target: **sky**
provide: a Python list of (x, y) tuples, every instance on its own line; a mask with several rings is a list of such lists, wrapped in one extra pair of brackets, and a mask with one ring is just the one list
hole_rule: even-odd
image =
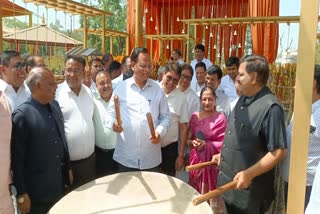
[[(298, 44), (299, 24), (297, 23), (291, 23), (288, 27), (288, 24), (284, 23), (283, 24), (279, 24), (279, 44), (278, 48), (279, 52), (282, 50), (288, 49), (294, 50), (298, 49)], [(300, 14), (300, 6), (301, 0), (280, 0), (280, 16), (299, 16)]]
[[(15, 0), (14, 2), (38, 15), (39, 16), (33, 15), (33, 23), (41, 23), (41, 18), (44, 13), (44, 17), (49, 17), (49, 23), (54, 23), (57, 18), (60, 21), (61, 25), (65, 27), (65, 30), (70, 29), (75, 29), (80, 27), (79, 21), (79, 16), (71, 16), (70, 14), (66, 14), (62, 12), (56, 12), (52, 9), (46, 10), (45, 7), (41, 6), (38, 7), (33, 4), (29, 3), (30, 4), (26, 4), (21, 0)], [(289, 25), (285, 24), (279, 24), (279, 49), (278, 47), (279, 52), (286, 49), (296, 50), (298, 47), (298, 43), (299, 23), (293, 23)], [(280, 0), (280, 16), (300, 16), (300, 0)], [(19, 19), (23, 21), (28, 21), (28, 17), (24, 18)], [(48, 24), (48, 20), (46, 20), (47, 25)]]

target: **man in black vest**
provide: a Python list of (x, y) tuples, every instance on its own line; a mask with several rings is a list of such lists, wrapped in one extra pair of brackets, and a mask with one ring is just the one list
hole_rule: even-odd
[(238, 181), (236, 188), (223, 194), (227, 212), (230, 214), (255, 214), (264, 213), (269, 207), (274, 198), (274, 167), (285, 157), (287, 144), (286, 140), (285, 123), (283, 110), (277, 99), (266, 86), (269, 76), (269, 67), (265, 58), (257, 55), (252, 55), (242, 58), (239, 69), (239, 73), (236, 79), (236, 87), (241, 96), (230, 116), (228, 120), (228, 125), (221, 154), (213, 157), (220, 163), (220, 172), (218, 180), (218, 187), (234, 180)]

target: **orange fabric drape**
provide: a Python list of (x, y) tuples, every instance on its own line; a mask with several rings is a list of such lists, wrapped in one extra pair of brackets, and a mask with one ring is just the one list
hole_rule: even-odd
[[(135, 9), (136, 7), (135, 0), (127, 0), (127, 32), (130, 33), (129, 40), (129, 53), (131, 53), (132, 49), (136, 46), (135, 43), (135, 24), (136, 18), (137, 18)], [(142, 42), (140, 42), (139, 46), (143, 46), (143, 44), (142, 35), (140, 39), (138, 40)], [(141, 14), (140, 14), (142, 17), (144, 10), (143, 12), (143, 8), (141, 10)]]
[[(278, 24), (258, 24), (254, 25), (251, 25), (251, 33), (252, 39), (253, 53), (265, 56), (269, 63), (271, 63), (275, 61), (277, 55), (278, 45)], [(249, 14), (251, 17), (262, 16), (279, 16), (279, 0), (266, 0), (262, 1), (254, 0), (249, 0)]]
[[(144, 6), (148, 9), (148, 13), (145, 13), (145, 17), (146, 27), (146, 34), (156, 34), (154, 35), (160, 34), (159, 19), (161, 11), (157, 5), (158, 1), (157, 0), (153, 0), (153, 3), (149, 0), (145, 0), (144, 2)], [(154, 61), (159, 61), (160, 56), (160, 52), (159, 48), (160, 44), (158, 40), (153, 40), (152, 43), (152, 54), (151, 51), (151, 40), (147, 39), (147, 47), (150, 52), (152, 57)], [(152, 16), (152, 21), (151, 19)]]
[[(143, 7), (149, 9), (147, 14), (143, 8), (141, 11), (145, 29), (144, 33), (157, 35), (166, 34), (181, 34), (183, 28), (187, 35), (187, 25), (177, 21), (177, 16), (180, 19), (188, 19), (192, 18), (201, 19), (202, 17), (207, 18), (241, 17), (254, 16), (273, 16), (279, 14), (279, 0), (264, 0), (260, 1), (256, 0), (143, 0)], [(207, 58), (220, 65), (222, 61), (226, 61), (231, 55), (234, 56), (242, 57), (246, 35), (247, 25), (240, 24), (230, 25), (209, 25), (207, 30), (205, 26), (196, 26), (196, 35), (190, 35), (191, 37), (195, 36), (194, 44), (203, 43), (206, 48), (205, 54)], [(264, 27), (251, 26), (254, 52), (260, 54), (265, 55), (269, 60), (276, 57), (278, 42), (277, 27), (275, 30), (272, 25), (264, 25)], [(185, 58), (186, 56), (186, 42), (181, 40), (163, 41), (154, 40), (152, 44), (152, 58), (157, 61), (161, 58), (169, 59), (172, 50), (176, 48), (181, 50)], [(135, 45), (135, 4), (136, 0), (127, 0), (128, 15), (127, 24), (128, 22), (127, 30), (132, 36), (129, 37), (129, 43), (130, 51)], [(147, 38), (146, 43), (147, 48), (151, 51), (151, 40)], [(141, 38), (141, 45), (145, 41)], [(153, 21), (149, 21), (152, 15)], [(267, 56), (272, 54), (272, 58)], [(170, 49), (167, 49), (168, 44)]]

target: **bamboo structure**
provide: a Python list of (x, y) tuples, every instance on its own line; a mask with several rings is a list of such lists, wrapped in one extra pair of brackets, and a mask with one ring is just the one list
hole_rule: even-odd
[(150, 53), (152, 53), (153, 49), (153, 40), (159, 40), (161, 46), (163, 45), (163, 41), (183, 40), (186, 44), (188, 46), (190, 39), (190, 35), (188, 34), (162, 34), (160, 35), (148, 34), (143, 36), (146, 38), (151, 40)]
[(318, 16), (319, 0), (301, 1), (301, 10), (298, 49), (297, 71), (296, 74), (296, 81), (294, 111), (295, 112), (293, 130), (291, 151), (288, 200), (287, 214), (299, 214), (304, 213), (305, 188), (306, 182), (306, 165), (308, 154), (309, 132), (311, 108), (312, 86), (314, 70), (316, 41), (317, 37), (317, 30), (319, 18)]
[[(101, 17), (102, 21), (102, 32), (106, 30), (105, 21), (106, 16), (112, 16), (113, 14), (96, 8), (79, 3), (78, 2), (69, 0), (70, 1), (60, 0), (24, 0), (24, 3), (32, 3), (36, 5), (42, 5), (46, 7), (47, 8), (54, 8), (58, 11), (61, 11), (75, 15), (80, 15), (84, 16), (84, 23), (83, 39), (84, 37), (83, 46), (85, 48), (87, 48), (87, 17), (93, 17), (97, 16)], [(102, 35), (102, 52), (105, 52), (105, 37), (103, 32)]]
[[(115, 37), (125, 37), (126, 41), (126, 55), (129, 55), (128, 39), (129, 39), (130, 34), (128, 33), (115, 30), (113, 30), (106, 28), (103, 34), (103, 29), (86, 29), (87, 33), (88, 34), (101, 35), (105, 34), (104, 35), (105, 37), (109, 37), (111, 38), (110, 40), (112, 41), (112, 38)], [(110, 53), (113, 54), (113, 53), (112, 49), (110, 49)], [(110, 41), (110, 48), (112, 43)]]
[(17, 16), (27, 15), (29, 18), (29, 27), (33, 26), (32, 25), (32, 12), (25, 9), (7, 0), (0, 0), (0, 21), (1, 19), (0, 28), (0, 51), (2, 51), (3, 47), (2, 48), (3, 40), (3, 31), (2, 18), (6, 17)]
[[(179, 20), (187, 25), (187, 32), (190, 32), (190, 27), (192, 26), (194, 27), (198, 25), (206, 26), (215, 25), (226, 25), (249, 24), (253, 24), (284, 23), (288, 23), (286, 24), (295, 23), (299, 23), (301, 17), (297, 16), (272, 16), (268, 17), (239, 17), (219, 18), (215, 18), (193, 19), (181, 19)], [(189, 53), (190, 47), (190, 40), (195, 38), (196, 32), (196, 28), (194, 28), (194, 34), (192, 37), (189, 33), (185, 34), (168, 34), (156, 35), (152, 34), (144, 35), (144, 38), (152, 40), (159, 40), (162, 46), (164, 41), (183, 40), (186, 44), (187, 53)], [(189, 62), (189, 55), (187, 54), (185, 58), (186, 62)], [(151, 43), (150, 51), (152, 54), (152, 41)], [(136, 33), (137, 38), (141, 34)], [(318, 21), (320, 18), (318, 16)]]
[[(238, 24), (258, 24), (263, 23), (261, 24), (274, 23), (288, 23), (286, 24), (295, 23), (299, 23), (300, 21), (300, 17), (298, 16), (271, 16), (269, 17), (236, 17), (222, 18), (202, 19), (181, 19), (181, 22), (184, 22), (191, 25), (225, 25), (229, 24), (233, 25)], [(318, 21), (319, 19), (320, 17), (318, 17)]]

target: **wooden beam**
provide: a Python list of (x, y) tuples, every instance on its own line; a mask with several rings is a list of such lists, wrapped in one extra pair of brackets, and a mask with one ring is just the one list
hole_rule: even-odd
[(105, 20), (106, 18), (104, 14), (103, 14), (101, 18), (102, 18), (102, 32), (101, 36), (102, 44), (102, 53), (104, 54), (106, 50), (106, 44), (105, 39), (106, 41), (105, 35), (106, 23), (105, 25), (106, 20)]
[(140, 37), (142, 30), (142, 24), (141, 19), (142, 21), (141, 12), (140, 14), (142, 7), (142, 1), (140, 0), (136, 0), (135, 3), (135, 10), (136, 14), (135, 19), (136, 17), (135, 24), (135, 47), (139, 47), (140, 45), (140, 41), (141, 35)]
[(130, 55), (129, 54), (129, 36), (126, 36), (126, 56)]
[[(118, 31), (109, 29), (110, 28), (105, 28), (105, 36), (109, 36), (122, 37), (126, 37), (130, 35), (129, 33), (125, 32)], [(102, 30), (100, 29), (87, 29), (88, 34), (102, 35)], [(79, 30), (75, 30), (78, 31), (83, 31), (83, 29), (77, 29)]]
[(113, 38), (111, 35), (110, 40), (110, 54), (114, 55), (113, 54)]
[(32, 13), (28, 15), (29, 17), (29, 27), (32, 27), (33, 23), (32, 22)]
[(301, 11), (299, 33), (298, 53), (295, 91), (294, 110), (294, 123), (293, 127), (291, 151), (288, 200), (287, 214), (299, 214), (304, 213), (305, 190), (306, 184), (306, 174), (308, 151), (310, 124), (312, 89), (314, 72), (315, 56), (316, 43), (318, 20), (319, 20), (318, 13), (319, 0), (313, 0), (305, 1), (301, 0)]
[(37, 5), (43, 5), (46, 7), (54, 7), (56, 10), (70, 13), (78, 15), (96, 16), (100, 16), (103, 14), (107, 16), (110, 16), (114, 14), (109, 12), (108, 12), (89, 6), (86, 5), (75, 1), (67, 0), (69, 1), (63, 0), (24, 0), (24, 3), (33, 3)]
[(87, 17), (85, 14), (83, 17), (83, 27), (84, 25), (83, 32), (83, 47), (86, 48), (87, 48)]
[[(179, 21), (183, 22), (188, 23), (192, 25), (217, 25), (238, 24), (247, 24), (268, 23), (299, 23), (301, 17), (297, 16), (271, 16), (269, 17), (238, 17), (220, 18), (200, 19), (182, 19)], [(320, 16), (317, 16), (319, 21)]]
[(188, 36), (187, 34), (164, 34), (160, 35), (152, 34), (148, 34), (144, 36), (145, 38), (149, 39), (166, 40), (186, 40)]
[(188, 22), (187, 29), (187, 33), (188, 31), (187, 36), (188, 36), (187, 39), (187, 46), (186, 57), (185, 61), (186, 59), (186, 63), (189, 63), (189, 58), (190, 44), (190, 25)]

